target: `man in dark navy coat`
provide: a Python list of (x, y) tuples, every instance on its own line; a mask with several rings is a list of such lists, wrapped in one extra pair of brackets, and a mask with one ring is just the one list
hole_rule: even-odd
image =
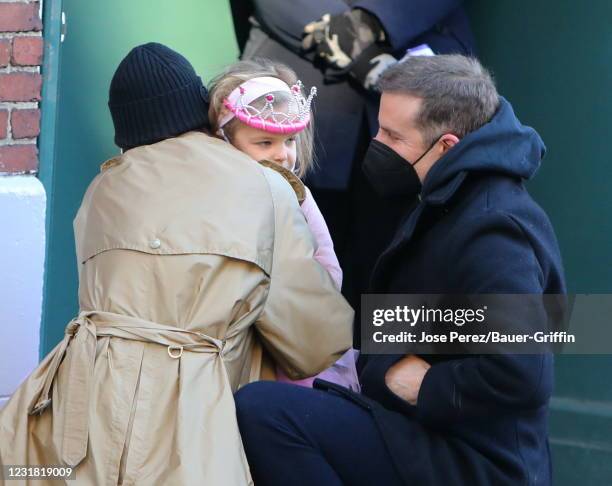
[[(377, 199), (361, 172), (361, 163), (370, 138), (377, 132), (378, 93), (363, 86), (368, 74), (381, 71), (385, 64), (376, 59), (402, 58), (414, 46), (425, 45), (436, 54), (456, 53), (474, 54), (474, 41), (462, 0), (261, 0), (252, 0), (253, 8), (252, 25), (242, 58), (264, 57), (283, 62), (293, 68), (306, 86), (317, 86), (318, 94), (315, 103), (315, 145), (318, 168), (308, 175), (307, 183), (329, 226), (337, 254), (344, 271), (343, 293), (354, 307), (358, 307), (361, 292), (365, 292), (376, 258), (390, 239), (401, 212), (385, 200)], [(328, 14), (328, 35), (310, 35), (312, 42), (306, 43), (304, 28), (316, 22)], [(330, 55), (329, 38), (338, 38), (337, 47), (344, 52)], [(244, 9), (245, 0), (239, 0), (233, 10)], [(334, 61), (340, 57), (346, 58), (348, 65)], [(373, 223), (379, 227), (375, 234), (369, 232)], [(378, 57), (383, 52), (388, 53), (387, 57)]]
[[(315, 382), (318, 389), (310, 390), (291, 385), (266, 382), (249, 384), (236, 394), (239, 424), (256, 485), (450, 485), (483, 486), (548, 485), (552, 484), (548, 432), (548, 403), (553, 383), (553, 361), (550, 353), (446, 356), (365, 356), (361, 362), (362, 396), (326, 382)], [(376, 191), (407, 211), (391, 243), (378, 260), (372, 279), (373, 291), (393, 293), (478, 294), (564, 294), (565, 287), (559, 250), (550, 220), (529, 195), (524, 184), (537, 170), (546, 148), (536, 131), (519, 123), (509, 103), (499, 96), (487, 71), (476, 60), (456, 55), (412, 58), (389, 69), (381, 78), (382, 99), (379, 115), (380, 128), (365, 157), (363, 169)]]

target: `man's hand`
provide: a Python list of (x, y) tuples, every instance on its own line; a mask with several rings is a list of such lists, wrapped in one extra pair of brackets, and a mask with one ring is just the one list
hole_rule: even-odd
[(360, 56), (362, 52), (375, 43), (385, 41), (385, 34), (376, 17), (360, 9), (353, 9), (337, 15), (325, 14), (320, 20), (307, 24), (304, 29), (304, 36), (302, 44), (305, 51), (316, 49), (317, 55), (325, 60), (330, 67), (338, 69), (343, 69)]
[(419, 392), (424, 377), (431, 365), (422, 359), (414, 355), (408, 355), (403, 358), (392, 366), (386, 373), (385, 380), (387, 387), (394, 393), (412, 405), (416, 405)]
[(343, 35), (344, 50), (340, 45), (339, 34), (332, 32), (330, 27), (331, 17), (329, 14), (325, 14), (321, 20), (307, 24), (304, 29), (304, 37), (302, 42), (302, 46), (305, 51), (315, 49), (318, 57), (323, 59), (330, 67), (338, 69), (344, 69), (352, 62), (352, 58), (347, 53), (351, 47), (346, 45), (350, 39)]
[(307, 24), (304, 29), (302, 46), (305, 51), (315, 50), (317, 57), (323, 60), (327, 67), (326, 72), (327, 79), (340, 79), (348, 74), (354, 78), (367, 90), (374, 90), (377, 79), (382, 72), (397, 61), (388, 52), (388, 48), (384, 43), (386, 38), (384, 30), (376, 17), (361, 9), (353, 9), (337, 15), (325, 14), (320, 20)]

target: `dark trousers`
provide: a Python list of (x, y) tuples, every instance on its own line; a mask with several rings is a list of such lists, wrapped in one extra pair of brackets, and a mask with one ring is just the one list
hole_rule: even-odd
[(378, 485), (393, 486), (402, 484), (391, 461), (381, 435), (369, 412), (351, 401), (334, 393), (275, 382), (258, 382), (243, 387), (235, 396), (239, 426), (254, 481), (257, 486), (314, 486), (365, 486)]

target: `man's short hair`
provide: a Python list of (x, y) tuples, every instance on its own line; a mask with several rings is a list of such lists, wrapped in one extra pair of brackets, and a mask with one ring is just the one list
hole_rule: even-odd
[(435, 56), (413, 56), (387, 69), (382, 75), (378, 83), (379, 89), (384, 92), (408, 94), (422, 99), (422, 106), (415, 122), (423, 136), (425, 145), (431, 144), (444, 133), (452, 133), (461, 138), (484, 125), (493, 117), (499, 106), (499, 97), (491, 74), (474, 58), (458, 55), (439, 55)]

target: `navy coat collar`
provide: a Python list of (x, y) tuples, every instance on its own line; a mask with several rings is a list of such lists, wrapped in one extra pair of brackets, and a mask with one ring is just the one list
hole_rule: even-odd
[(375, 282), (385, 262), (411, 239), (421, 216), (427, 206), (445, 206), (457, 192), (470, 173), (493, 173), (523, 180), (529, 179), (535, 174), (546, 151), (543, 141), (533, 128), (523, 125), (517, 119), (509, 102), (500, 96), (500, 104), (496, 113), (490, 121), (479, 129), (467, 135), (434, 164), (425, 178), (418, 203), (411, 213), (400, 226), (390, 244), (378, 259), (372, 274), (371, 284)]
[(446, 204), (459, 188), (469, 172), (495, 172), (526, 180), (531, 178), (539, 167), (546, 150), (543, 141), (533, 128), (523, 125), (517, 119), (509, 102), (500, 96), (500, 106), (491, 120), (479, 129), (467, 135), (434, 164), (424, 180), (420, 198), (423, 203), (437, 206)]

